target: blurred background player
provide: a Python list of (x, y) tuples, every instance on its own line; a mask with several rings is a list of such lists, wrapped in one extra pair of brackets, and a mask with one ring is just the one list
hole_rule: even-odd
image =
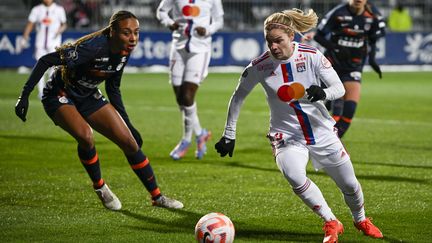
[(192, 132), (196, 135), (195, 139), (197, 148), (195, 154), (196, 159), (202, 159), (207, 150), (206, 145), (206, 141), (211, 137), (211, 132), (201, 126), (198, 116), (197, 107), (195, 100), (195, 96), (199, 86), (208, 74), (208, 68), (211, 56), (211, 44), (212, 40), (211, 35), (223, 27), (223, 17), (224, 13), (221, 0), (196, 1), (192, 0), (162, 0), (157, 10), (157, 17), (160, 22), (172, 31), (172, 44), (170, 54), (170, 79), (182, 117), (183, 129), (183, 136), (180, 141), (170, 153), (170, 156), (175, 160), (181, 159), (186, 153), (191, 144), (192, 136)]
[[(74, 137), (78, 144), (78, 156), (86, 170), (93, 183), (93, 187), (105, 207), (111, 210), (121, 210), (121, 203), (102, 178), (98, 155), (96, 151), (93, 130), (95, 130), (119, 146), (125, 155), (132, 169), (150, 194), (154, 206), (170, 208), (182, 208), (183, 204), (177, 200), (171, 199), (161, 194), (152, 168), (148, 159), (141, 150), (142, 140), (138, 131), (132, 126), (122, 100), (120, 85), (124, 68), (139, 39), (139, 23), (135, 15), (127, 11), (120, 11), (112, 15), (108, 27), (80, 38), (74, 43), (61, 46), (56, 51), (42, 56), (37, 62), (24, 86), (15, 108), (16, 115), (25, 122), (28, 109), (30, 94), (46, 70), (53, 66), (61, 66), (52, 75), (44, 90), (42, 102), (46, 112), (53, 122)], [(110, 103), (104, 97), (98, 87), (104, 80), (106, 90)]]
[[(215, 145), (216, 150), (222, 157), (227, 155), (232, 156), (234, 148), (236, 135), (236, 126), (241, 107), (246, 97), (259, 82), (265, 91), (270, 111), (270, 130), (268, 135), (278, 167), (290, 184), (294, 192), (309, 208), (324, 220), (324, 229), (325, 234), (323, 242), (329, 242), (333, 243), (338, 241), (338, 235), (343, 233), (343, 225), (332, 212), (320, 190), (317, 186), (306, 174), (306, 167), (310, 156), (315, 168), (324, 170), (335, 182), (343, 194), (345, 201), (351, 212), (355, 227), (366, 235), (375, 238), (383, 238), (382, 232), (365, 215), (363, 192), (361, 186), (356, 177), (350, 157), (334, 130), (334, 121), (328, 113), (322, 101), (336, 99), (344, 95), (344, 88), (337, 74), (325, 56), (316, 48), (293, 41), (295, 33), (305, 32), (316, 26), (318, 18), (313, 9), (306, 13), (297, 9), (293, 9), (274, 13), (267, 18), (264, 23), (264, 32), (269, 50), (254, 60), (246, 67), (241, 76), (237, 87), (230, 100), (225, 128), (222, 138)], [(304, 88), (299, 90), (299, 86), (306, 87), (307, 97), (304, 97)], [(326, 88), (320, 87), (321, 81), (325, 83)], [(287, 92), (290, 87), (292, 92)]]
[[(23, 33), (23, 42), (21, 43), (22, 47), (27, 47), (28, 45), (30, 34), (36, 25), (35, 51), (34, 56), (36, 60), (37, 60), (44, 55), (55, 51), (55, 48), (61, 46), (61, 35), (67, 28), (65, 11), (63, 7), (55, 3), (54, 0), (41, 0), (42, 3), (33, 7), (28, 17), (28, 21)], [(50, 73), (43, 76), (38, 84), (38, 96), (41, 100), (43, 93), (43, 89), (45, 85), (45, 81), (53, 71), (51, 69)]]
[(335, 126), (338, 130), (339, 137), (342, 137), (348, 129), (354, 116), (357, 105), (360, 99), (361, 83), (363, 67), (367, 58), (371, 67), (377, 72), (380, 79), (382, 75), (380, 68), (375, 59), (376, 51), (376, 43), (379, 38), (385, 36), (385, 22), (378, 10), (365, 0), (350, 0), (346, 3), (340, 4), (328, 12), (326, 16), (322, 19), (315, 34), (314, 39), (326, 49), (324, 55), (329, 59), (344, 85), (346, 92), (342, 99), (334, 100), (332, 107), (333, 117), (337, 122)]

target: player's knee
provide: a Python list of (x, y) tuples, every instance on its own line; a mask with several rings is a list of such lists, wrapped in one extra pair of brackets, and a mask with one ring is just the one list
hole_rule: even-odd
[(186, 94), (183, 98), (183, 105), (188, 106), (192, 106), (194, 102), (194, 98), (192, 94)]
[(341, 189), (344, 194), (350, 195), (355, 193), (359, 190), (360, 186), (359, 182), (355, 179), (353, 180), (345, 181), (345, 183), (343, 184)]
[(78, 132), (78, 136), (77, 138), (78, 142), (83, 149), (91, 150), (94, 146), (94, 139), (92, 130), (89, 128), (85, 128)]
[(287, 179), (293, 189), (303, 186), (303, 185), (307, 179), (308, 178), (304, 175), (302, 175), (294, 173), (290, 173), (288, 174), (284, 174), (286, 179)]
[(194, 103), (194, 98), (192, 94), (183, 94), (182, 96), (178, 97), (177, 98), (178, 105), (179, 104), (183, 106), (192, 106)]
[(283, 168), (282, 172), (284, 176), (288, 181), (293, 189), (297, 188), (303, 185), (307, 179), (306, 174), (300, 173), (298, 172), (300, 171), (292, 170), (288, 170), (287, 168)]
[(120, 146), (124, 153), (126, 154), (130, 154), (134, 153), (139, 149), (138, 145), (136, 141), (133, 137), (134, 136), (125, 136), (125, 138), (121, 140)]

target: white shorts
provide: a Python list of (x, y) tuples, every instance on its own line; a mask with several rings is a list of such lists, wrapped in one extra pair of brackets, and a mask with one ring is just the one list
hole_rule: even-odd
[(307, 157), (310, 155), (311, 160), (315, 169), (318, 170), (322, 168), (329, 167), (335, 167), (350, 161), (350, 157), (342, 143), (338, 137), (336, 133), (329, 133), (327, 138), (320, 141), (323, 141), (314, 145), (306, 145), (304, 141), (296, 141), (295, 139), (289, 138), (284, 134), (279, 133), (275, 134), (269, 134), (268, 136), (271, 142), (272, 147), (275, 158), (279, 154), (285, 150), (289, 148), (295, 148), (296, 151), (303, 153)]
[(173, 47), (170, 53), (170, 83), (174, 86), (179, 86), (185, 81), (199, 85), (205, 78), (208, 73), (208, 68), (210, 60), (210, 52), (196, 53), (189, 53), (182, 49), (178, 50)]
[(43, 56), (47, 54), (55, 51), (55, 47), (51, 47), (47, 48), (35, 48), (35, 59), (37, 60)]

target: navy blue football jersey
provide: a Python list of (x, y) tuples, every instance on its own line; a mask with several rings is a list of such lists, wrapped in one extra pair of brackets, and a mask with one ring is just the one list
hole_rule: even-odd
[[(109, 82), (120, 82), (123, 70), (128, 60), (128, 56), (123, 56), (119, 54), (111, 54), (108, 39), (105, 35), (100, 35), (80, 43), (77, 47), (71, 47), (64, 50), (61, 55), (61, 64), (66, 66), (67, 70), (68, 70), (66, 90), (75, 96), (87, 96), (93, 93), (96, 88), (104, 81)], [(62, 81), (60, 77), (57, 81)]]
[(329, 37), (331, 42), (335, 45), (336, 49), (344, 48), (350, 53), (349, 58), (344, 58), (343, 60), (334, 53), (334, 50), (326, 50), (325, 55), (335, 64), (335, 68), (361, 71), (368, 53), (368, 45), (375, 45), (376, 40), (385, 35), (385, 22), (379, 11), (373, 6), (367, 3), (369, 7), (361, 14), (357, 15), (351, 12), (348, 3), (344, 3), (337, 6), (330, 11), (321, 21), (318, 27), (317, 34), (318, 35)]
[[(23, 92), (24, 95), (29, 94), (48, 68), (54, 66), (63, 66), (55, 71), (52, 76), (52, 84), (65, 89), (70, 96), (81, 97), (86, 97), (95, 93), (98, 89), (97, 86), (106, 80), (106, 86), (114, 87), (113, 91), (116, 92), (120, 84), (122, 74), (129, 57), (128, 55), (114, 54), (110, 52), (109, 40), (106, 35), (99, 35), (82, 42), (76, 46), (72, 46), (62, 50), (50, 53), (40, 58), (36, 64), (24, 87)], [(67, 75), (61, 75), (61, 71), (65, 67), (67, 71)]]

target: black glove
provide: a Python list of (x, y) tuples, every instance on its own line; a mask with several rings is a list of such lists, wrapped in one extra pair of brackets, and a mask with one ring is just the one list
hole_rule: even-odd
[(175, 30), (179, 29), (180, 26), (179, 23), (175, 22), (173, 24), (169, 26), (169, 28), (171, 31), (175, 31)]
[(24, 122), (26, 121), (26, 115), (28, 110), (29, 104), (28, 97), (26, 96), (20, 96), (15, 106), (15, 112), (18, 117)]
[(379, 66), (376, 62), (375, 57), (370, 55), (369, 58), (369, 63), (373, 70), (378, 74), (380, 79), (382, 79), (382, 74), (381, 70)]
[(227, 155), (228, 153), (230, 157), (232, 157), (235, 144), (235, 139), (230, 139), (223, 137), (215, 144), (215, 148), (222, 158), (223, 157)]
[(311, 85), (307, 90), (306, 88), (307, 95), (308, 93), (307, 99), (311, 102), (315, 102), (319, 100), (323, 100), (326, 98), (326, 94), (323, 89), (322, 87), (315, 85)]

